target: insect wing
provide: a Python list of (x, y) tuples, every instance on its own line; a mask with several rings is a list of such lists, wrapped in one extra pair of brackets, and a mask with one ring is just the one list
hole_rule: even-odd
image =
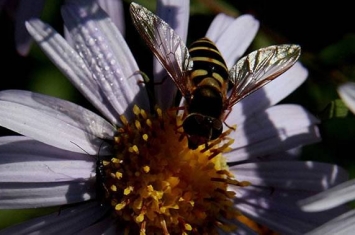
[(278, 45), (271, 46), (254, 51), (239, 60), (229, 71), (229, 78), (233, 85), (228, 101), (228, 108), (230, 108), (236, 103), (253, 92), (262, 87), (289, 69), (298, 59), (300, 55), (301, 49), (298, 45), (288, 44)]
[(184, 73), (192, 67), (192, 61), (189, 54), (188, 49), (185, 44), (181, 39), (167, 23), (144, 7), (135, 3), (131, 3), (130, 7), (130, 11), (133, 22), (137, 30), (154, 54), (160, 62), (181, 92), (183, 96), (189, 93), (187, 78)]

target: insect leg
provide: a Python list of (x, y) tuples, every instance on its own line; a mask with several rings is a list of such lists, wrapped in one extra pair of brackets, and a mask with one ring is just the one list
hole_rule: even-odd
[(233, 109), (229, 108), (225, 110), (227, 111), (225, 115), (224, 114), (223, 122), (229, 129), (236, 130), (236, 128), (231, 126), (226, 123), (226, 120), (230, 113), (231, 113), (232, 110)]

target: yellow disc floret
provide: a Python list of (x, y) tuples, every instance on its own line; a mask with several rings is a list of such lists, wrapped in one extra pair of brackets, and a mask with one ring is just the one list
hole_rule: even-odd
[(149, 115), (143, 110), (135, 106), (133, 110), (135, 117), (134, 121), (128, 122), (124, 116), (120, 117), (123, 125), (119, 130), (114, 142), (115, 154), (109, 163), (104, 165), (107, 180), (103, 183), (108, 190), (108, 197), (116, 215), (127, 225), (125, 230), (132, 234), (217, 234), (218, 229), (229, 231), (235, 229), (234, 225), (225, 221), (235, 218), (240, 214), (235, 208), (233, 203), (234, 193), (227, 190), (229, 184), (247, 186), (248, 182), (238, 182), (229, 171), (222, 152), (227, 150), (232, 141), (226, 137), (232, 129), (229, 129), (207, 147), (203, 145), (195, 150), (190, 150), (183, 132), (179, 128), (180, 118), (157, 109), (155, 115)]

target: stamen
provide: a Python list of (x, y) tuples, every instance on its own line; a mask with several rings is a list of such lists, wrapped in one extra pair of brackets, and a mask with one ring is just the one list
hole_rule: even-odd
[(116, 172), (115, 175), (117, 179), (121, 179), (123, 174), (121, 173), (123, 172)]
[(146, 174), (147, 173), (150, 171), (150, 167), (146, 165), (147, 166), (143, 166), (143, 170)]
[(125, 195), (129, 195), (133, 190), (133, 187), (131, 186), (129, 186), (125, 189), (124, 190), (123, 194)]
[(240, 214), (233, 205), (234, 192), (228, 190), (228, 185), (234, 185), (242, 187), (248, 186), (250, 182), (239, 182), (229, 171), (222, 153), (228, 150), (234, 141), (227, 136), (232, 130), (228, 129), (217, 139), (208, 143), (208, 149), (201, 145), (195, 150), (190, 150), (187, 146), (187, 141), (181, 127), (182, 119), (174, 114), (168, 115), (157, 107), (155, 115), (151, 115), (144, 110), (135, 105), (132, 110), (136, 118), (130, 122), (123, 116), (119, 116), (123, 126), (118, 129), (114, 144), (115, 153), (109, 161), (104, 161), (103, 165), (106, 175), (104, 185), (109, 189), (108, 198), (115, 211), (116, 215), (127, 225), (125, 232), (136, 234), (217, 234), (218, 230), (230, 231), (235, 229), (234, 225), (222, 221), (236, 218)]
[(133, 112), (137, 117), (140, 113), (140, 108), (136, 105), (135, 104), (133, 108)]
[(147, 134), (143, 134), (142, 137), (143, 140), (146, 141), (148, 140), (148, 135)]
[(139, 121), (137, 119), (135, 122), (135, 126), (138, 131), (142, 130), (141, 129), (141, 125)]
[(150, 119), (146, 119), (146, 123), (149, 128), (152, 128), (152, 123)]
[(143, 119), (146, 119), (148, 115), (147, 114), (145, 110), (141, 109), (141, 112), (140, 113)]
[(146, 223), (144, 220), (141, 224), (140, 231), (140, 235), (145, 235), (146, 233), (145, 227)]
[(122, 115), (121, 114), (120, 119), (122, 122), (124, 126), (128, 125), (128, 121), (124, 115)]
[(111, 185), (110, 189), (115, 192), (116, 190), (117, 192), (117, 187), (115, 185)]
[(126, 203), (125, 202), (122, 202), (117, 204), (116, 203), (115, 210), (122, 210), (126, 205)]
[(156, 111), (159, 119), (161, 120), (163, 116), (162, 114), (162, 110), (159, 108), (157, 108)]

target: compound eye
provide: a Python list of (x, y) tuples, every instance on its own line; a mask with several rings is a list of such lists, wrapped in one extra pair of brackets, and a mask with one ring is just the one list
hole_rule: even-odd
[(198, 134), (201, 132), (200, 128), (202, 119), (197, 117), (199, 116), (197, 115), (188, 115), (183, 122), (183, 128), (185, 132), (189, 135), (193, 135)]
[(213, 122), (213, 129), (219, 130), (223, 128), (222, 122), (218, 119), (214, 119)]
[(191, 117), (195, 117), (194, 118), (196, 122), (196, 123), (200, 124), (204, 123), (205, 117), (201, 115), (197, 114), (195, 114)]
[(222, 133), (223, 129), (223, 125), (222, 122), (218, 119), (214, 119), (213, 124), (212, 131), (211, 140), (218, 138)]
[(187, 116), (183, 122), (183, 128), (186, 134), (191, 135), (196, 135), (202, 137), (208, 138), (210, 131), (212, 123), (211, 124), (206, 126), (206, 120), (205, 116), (197, 114), (194, 113)]

